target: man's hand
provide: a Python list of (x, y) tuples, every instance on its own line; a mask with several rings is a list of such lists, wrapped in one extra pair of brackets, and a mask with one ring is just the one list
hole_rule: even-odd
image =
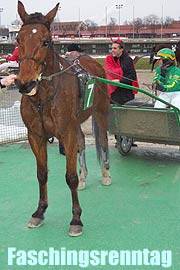
[(7, 86), (8, 86), (14, 83), (14, 82), (17, 77), (15, 74), (11, 74), (5, 77), (6, 78), (1, 79), (1, 84)]
[(156, 82), (155, 85), (155, 90), (158, 90), (164, 92), (165, 91), (162, 85), (161, 85)]
[(114, 79), (111, 81), (116, 82), (120, 82), (118, 79)]

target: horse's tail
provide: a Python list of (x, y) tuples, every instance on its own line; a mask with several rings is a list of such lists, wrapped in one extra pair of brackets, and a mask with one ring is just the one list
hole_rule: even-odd
[(101, 146), (99, 140), (99, 128), (95, 119), (92, 117), (92, 122), (93, 132), (95, 139), (96, 150), (97, 158), (100, 164), (102, 161), (102, 151)]

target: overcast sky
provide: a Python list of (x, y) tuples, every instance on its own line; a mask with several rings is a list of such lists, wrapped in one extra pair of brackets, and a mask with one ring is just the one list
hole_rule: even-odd
[[(44, 14), (48, 13), (59, 1), (61, 8), (58, 12), (58, 19), (61, 21), (74, 21), (90, 19), (99, 24), (100, 25), (106, 25), (106, 13), (107, 15), (107, 21), (109, 22), (111, 17), (116, 18), (118, 24), (119, 20), (119, 16), (118, 9), (116, 9), (116, 4), (123, 4), (123, 6), (120, 10), (120, 22), (122, 25), (124, 21), (133, 21), (133, 9), (134, 11), (134, 18), (139, 17), (143, 19), (144, 17), (152, 14), (156, 15), (160, 18), (168, 16), (172, 17), (176, 20), (180, 19), (180, 15), (179, 0), (121, 0), (116, 1), (114, 0), (78, 0), (74, 1), (70, 0), (60, 0), (62, 1), (54, 0), (22, 0), (27, 12), (32, 13), (38, 11)], [(3, 12), (0, 12), (0, 23), (3, 25), (10, 25), (12, 21), (17, 18), (17, 0), (0, 0), (0, 9), (3, 9)]]

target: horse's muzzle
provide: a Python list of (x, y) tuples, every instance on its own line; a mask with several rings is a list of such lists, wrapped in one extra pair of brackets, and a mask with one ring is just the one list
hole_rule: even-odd
[(35, 81), (31, 81), (24, 84), (22, 84), (20, 80), (16, 79), (15, 82), (16, 85), (19, 90), (20, 93), (25, 95), (29, 95), (32, 96), (36, 94), (37, 90), (37, 84), (39, 84)]

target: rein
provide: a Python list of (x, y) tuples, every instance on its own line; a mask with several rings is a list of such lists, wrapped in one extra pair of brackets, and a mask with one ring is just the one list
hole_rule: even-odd
[(54, 73), (48, 76), (46, 76), (42, 74), (40, 74), (40, 76), (39, 81), (44, 80), (50, 81), (55, 77), (60, 75), (64, 73), (68, 70), (72, 68), (74, 66), (78, 64), (74, 61), (74, 63), (73, 63), (69, 66), (63, 70), (63, 66), (60, 64), (60, 69), (62, 70), (56, 73)]

